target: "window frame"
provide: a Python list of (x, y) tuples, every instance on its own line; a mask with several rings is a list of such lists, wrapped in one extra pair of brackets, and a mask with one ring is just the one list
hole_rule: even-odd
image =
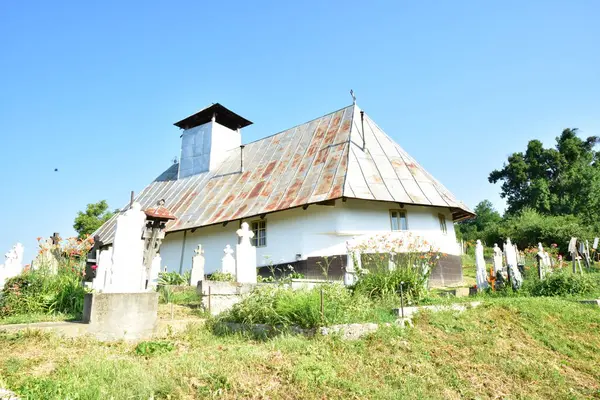
[[(267, 241), (267, 219), (260, 219), (258, 220), (254, 220), (250, 222), (250, 230), (254, 233), (254, 237), (250, 240), (253, 246), (259, 248), (266, 247), (268, 242)], [(259, 244), (260, 234), (259, 234), (261, 230), (264, 231), (264, 244)], [(254, 228), (255, 224), (259, 224), (259, 227), (256, 229)], [(260, 224), (264, 224), (263, 228), (260, 227)]]
[[(408, 231), (409, 229), (408, 219), (407, 214), (408, 214), (406, 210), (404, 209), (390, 209), (389, 211), (390, 223), (390, 227), (392, 232), (399, 232)], [(398, 225), (399, 229), (394, 229), (394, 218), (393, 213), (398, 213)], [(402, 229), (402, 222), (401, 224), (402, 219), (401, 215), (403, 215), (405, 223), (405, 229)]]
[(447, 227), (447, 220), (445, 215), (441, 213), (438, 213), (438, 221), (440, 228), (441, 231), (443, 235), (447, 235), (448, 232)]

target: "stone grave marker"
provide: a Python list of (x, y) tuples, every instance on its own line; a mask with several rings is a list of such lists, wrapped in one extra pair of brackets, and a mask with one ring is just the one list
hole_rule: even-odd
[(110, 284), (105, 287), (105, 292), (116, 293), (133, 293), (145, 291), (145, 267), (143, 262), (144, 248), (144, 241), (142, 237), (145, 228), (146, 216), (139, 203), (134, 202), (131, 208), (117, 218), (117, 221), (112, 253), (111, 279)]
[(484, 255), (484, 249), (482, 244), (480, 240), (477, 240), (476, 244), (475, 253), (476, 271), (477, 289), (478, 291), (485, 290), (489, 288), (489, 284), (487, 280), (487, 275), (485, 262)]
[(538, 263), (538, 276), (540, 280), (544, 280), (546, 276), (551, 270), (551, 263), (549, 254), (544, 250), (542, 244), (538, 242), (538, 251), (537, 255)]
[(49, 271), (53, 274), (56, 274), (58, 269), (58, 260), (56, 256), (55, 251), (56, 246), (53, 242), (57, 239), (55, 235), (54, 240), (52, 237), (47, 239), (40, 242), (40, 249), (39, 253), (34, 260), (32, 268), (37, 269), (35, 270), (44, 269)]
[(156, 254), (152, 261), (151, 267), (150, 274), (148, 278), (148, 289), (152, 291), (156, 289), (158, 285), (159, 275), (161, 268), (162, 259), (160, 254)]
[(583, 271), (581, 265), (580, 258), (577, 247), (577, 239), (576, 237), (572, 237), (569, 242), (568, 249), (569, 252), (572, 258), (572, 263), (573, 273), (577, 273), (578, 272), (583, 273)]
[(106, 286), (110, 285), (112, 276), (112, 246), (108, 249), (99, 251), (96, 265), (95, 276), (92, 282), (92, 289), (98, 292), (103, 292)]
[(502, 271), (503, 269), (503, 252), (499, 247), (496, 242), (494, 245), (493, 252), (493, 260), (494, 274), (498, 274), (497, 273)]
[(240, 243), (236, 247), (236, 281), (240, 283), (257, 283), (257, 272), (256, 247), (252, 245), (250, 239), (254, 237), (254, 232), (250, 231), (248, 222), (243, 222), (240, 229), (239, 228), (236, 232), (240, 239)]
[(192, 258), (192, 267), (189, 285), (196, 287), (198, 284), (198, 282), (204, 280), (205, 266), (205, 258), (203, 254), (204, 252), (200, 243), (194, 251), (195, 254)]
[(234, 251), (229, 244), (224, 249), (224, 255), (222, 259), (222, 263), (221, 272), (226, 274), (230, 274), (235, 277), (236, 271), (236, 266), (235, 259), (233, 256)]
[(20, 243), (16, 243), (5, 255), (5, 263), (2, 265), (0, 265), (0, 289), (2, 289), (6, 281), (22, 273), (23, 269), (23, 260), (24, 246)]
[(509, 279), (514, 290), (518, 290), (522, 285), (523, 279), (518, 267), (518, 262), (517, 257), (516, 248), (508, 237), (504, 246), (504, 250), (508, 273)]

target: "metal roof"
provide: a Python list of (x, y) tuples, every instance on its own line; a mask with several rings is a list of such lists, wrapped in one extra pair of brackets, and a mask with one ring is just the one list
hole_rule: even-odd
[[(167, 223), (167, 232), (183, 230), (241, 219), (342, 197), (450, 208), (456, 221), (473, 215), (472, 211), (458, 200), (385, 133), (365, 114), (362, 122), (360, 109), (353, 105), (266, 138), (247, 144), (244, 149), (244, 172), (240, 171), (240, 149), (231, 150), (225, 161), (215, 170), (177, 179), (178, 164), (172, 165), (134, 199), (145, 209), (154, 206), (158, 200), (165, 199), (165, 205), (178, 219)], [(104, 243), (111, 243), (114, 234), (116, 215), (95, 232)]]

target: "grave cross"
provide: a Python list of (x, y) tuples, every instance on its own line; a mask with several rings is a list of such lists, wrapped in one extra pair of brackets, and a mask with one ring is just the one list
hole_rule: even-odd
[(236, 233), (240, 238), (240, 245), (251, 245), (250, 239), (254, 237), (254, 232), (249, 229), (249, 223), (246, 222), (242, 223), (241, 228), (236, 231)]

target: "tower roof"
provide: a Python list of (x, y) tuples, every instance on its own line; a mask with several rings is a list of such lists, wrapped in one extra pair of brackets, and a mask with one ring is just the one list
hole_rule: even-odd
[(182, 129), (188, 129), (210, 122), (214, 115), (216, 119), (216, 122), (227, 127), (232, 130), (245, 127), (252, 124), (252, 122), (242, 117), (218, 103), (215, 103), (175, 123), (174, 125)]
[[(217, 169), (177, 180), (178, 164), (174, 164), (143, 190), (136, 199), (144, 208), (153, 206), (159, 198), (164, 198), (166, 206), (178, 219), (167, 223), (167, 232), (188, 229), (236, 220), (340, 198), (350, 198), (449, 208), (455, 221), (474, 216), (472, 211), (455, 197), (367, 116), (355, 104), (276, 134), (248, 144), (244, 148), (244, 171), (240, 172), (240, 149), (230, 150), (227, 157)], [(116, 215), (97, 231), (105, 243), (111, 243)]]

